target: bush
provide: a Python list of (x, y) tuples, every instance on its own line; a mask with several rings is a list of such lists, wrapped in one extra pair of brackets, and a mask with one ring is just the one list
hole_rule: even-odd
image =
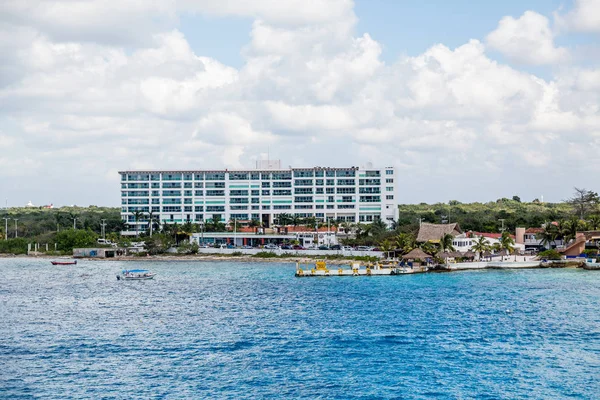
[(56, 236), (57, 246), (58, 250), (69, 252), (76, 248), (97, 247), (97, 241), (98, 235), (90, 230), (78, 230), (70, 229), (58, 232)]
[(245, 254), (240, 251), (236, 251), (232, 253), (231, 256), (242, 256)]
[(24, 238), (14, 238), (12, 239), (4, 240), (0, 241), (0, 253), (21, 254), (27, 254), (27, 247), (28, 241)]
[(539, 259), (556, 260), (561, 260), (562, 258), (561, 254), (557, 251), (553, 249), (549, 250), (543, 251), (538, 254)]

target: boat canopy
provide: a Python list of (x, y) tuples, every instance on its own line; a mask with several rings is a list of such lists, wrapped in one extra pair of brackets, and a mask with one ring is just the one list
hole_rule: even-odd
[(134, 269), (132, 270), (123, 270), (122, 273), (141, 273), (150, 272), (149, 270), (141, 269)]

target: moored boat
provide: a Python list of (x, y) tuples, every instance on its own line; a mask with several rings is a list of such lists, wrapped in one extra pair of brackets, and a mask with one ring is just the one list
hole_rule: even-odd
[(72, 260), (74, 261), (51, 261), (51, 264), (54, 265), (75, 265), (77, 264), (77, 260)]
[(148, 270), (138, 269), (132, 270), (124, 270), (119, 274), (117, 276), (117, 280), (146, 280), (153, 279), (156, 274)]

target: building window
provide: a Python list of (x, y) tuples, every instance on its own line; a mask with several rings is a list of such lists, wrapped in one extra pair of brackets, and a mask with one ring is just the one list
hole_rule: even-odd
[(225, 191), (223, 190), (206, 190), (206, 196), (225, 196)]
[[(291, 205), (274, 205), (273, 208), (275, 210), (287, 210), (291, 209)], [(263, 206), (263, 210), (264, 208), (266, 206)]]
[(394, 173), (394, 171), (392, 170), (386, 170), (386, 175), (393, 175)]
[(290, 188), (291, 186), (291, 182), (273, 182), (273, 188)]
[(323, 188), (316, 188), (316, 189), (315, 193), (318, 194), (323, 194), (324, 192)]
[(269, 188), (270, 186), (270, 182), (262, 182), (262, 188)]
[(270, 194), (270, 190), (262, 190), (262, 196), (269, 196)]
[(335, 192), (335, 188), (328, 187), (327, 189), (326, 187), (326, 193), (329, 194), (334, 194)]
[(291, 190), (273, 190), (273, 196), (291, 196)]
[(213, 181), (218, 180), (225, 180), (225, 173), (206, 173), (205, 176), (205, 180), (209, 180)]
[(355, 193), (355, 189), (354, 187), (348, 188), (350, 187), (338, 187), (337, 190), (337, 194), (353, 194)]
[(392, 178), (386, 178), (386, 183), (394, 183), (394, 179)]
[(248, 173), (229, 173), (229, 180), (248, 180)]
[(313, 197), (311, 196), (297, 196), (294, 198), (294, 202), (297, 203), (312, 203), (313, 201)]
[(202, 206), (195, 206), (195, 212), (202, 212), (204, 211), (204, 207)]
[(394, 196), (392, 195), (386, 195), (386, 200), (393, 200), (394, 198)]
[(248, 194), (248, 190), (230, 190), (230, 196), (247, 196)]
[(203, 196), (203, 191), (201, 190), (197, 190), (193, 193), (195, 193), (195, 196)]
[(381, 197), (379, 196), (360, 196), (360, 202), (379, 202), (381, 201)]
[(309, 179), (298, 179), (300, 180), (295, 180), (294, 185), (297, 186), (313, 186), (313, 180)]
[(313, 177), (314, 175), (314, 171), (312, 170), (306, 170), (304, 171), (294, 171), (294, 177), (302, 178), (307, 177)]

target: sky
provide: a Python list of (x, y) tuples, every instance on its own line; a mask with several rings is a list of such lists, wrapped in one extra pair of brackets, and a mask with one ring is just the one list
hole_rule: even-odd
[(600, 167), (600, 0), (509, 0), (500, 2), (389, 0), (106, 0), (1, 0), (0, 5), (0, 207), (33, 204), (118, 206), (120, 197), (119, 170), (250, 169), (267, 155), (293, 167), (377, 165), (397, 167), (399, 203), (489, 201), (516, 195), (525, 200), (561, 201), (571, 196), (574, 185), (596, 191)]

